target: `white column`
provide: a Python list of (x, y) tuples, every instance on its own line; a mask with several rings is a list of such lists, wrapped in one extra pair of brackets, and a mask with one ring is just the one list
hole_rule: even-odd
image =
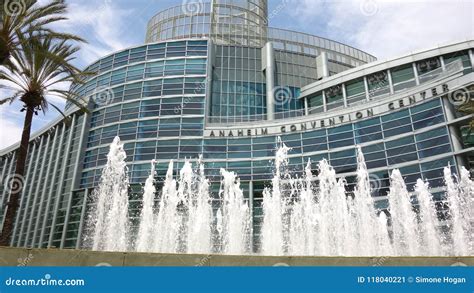
[(471, 64), (471, 67), (474, 71), (474, 49), (470, 49), (469, 51), (469, 55)]
[[(22, 209), (24, 205), (26, 195), (27, 197), (28, 195), (26, 191), (27, 189), (26, 187), (30, 185), (31, 175), (33, 167), (35, 160), (35, 155), (37, 150), (37, 146), (36, 143), (33, 143), (33, 148), (31, 151), (30, 156), (28, 159), (28, 165), (26, 174), (20, 200), (20, 203), (16, 216), (13, 232), (10, 245), (13, 246), (14, 241), (16, 237), (17, 232)], [(26, 209), (25, 212), (23, 213), (26, 213)]]
[[(9, 161), (7, 156), (5, 154), (4, 158), (4, 161), (1, 175), (0, 179), (3, 185), (6, 182), (4, 181), (7, 170), (8, 162)], [(2, 205), (1, 201), (0, 203), (0, 207)]]
[[(9, 201), (10, 193), (8, 186), (4, 186), (4, 189), (2, 193), (1, 203), (4, 207), (3, 210), (4, 214), (3, 215), (0, 227), (3, 229), (3, 226), (6, 214), (8, 207), (7, 205)], [(10, 163), (7, 174), (6, 173), (5, 183), (3, 184), (8, 184), (7, 178), (9, 180), (9, 176), (13, 176), (13, 167), (15, 166), (16, 162), (15, 160), (16, 156), (16, 152), (14, 152), (11, 157)]]
[(347, 96), (346, 91), (345, 84), (341, 84), (343, 97), (344, 107), (347, 108), (348, 106)]
[(391, 71), (389, 68), (387, 71), (387, 76), (389, 84), (390, 94), (394, 94), (394, 90), (392, 76)]
[(365, 90), (366, 100), (369, 101), (370, 101), (370, 96), (369, 92), (368, 83), (367, 76), (364, 76), (364, 84)]
[(439, 56), (439, 58), (442, 70), (445, 71), (446, 71), (446, 68), (443, 56)]
[(305, 116), (308, 116), (309, 114), (309, 110), (308, 99), (306, 96), (304, 99), (304, 104)]
[(21, 246), (21, 242), (23, 239), (23, 233), (26, 226), (27, 218), (27, 216), (31, 214), (29, 210), (30, 206), (31, 198), (34, 197), (33, 191), (34, 183), (34, 178), (38, 171), (38, 167), (40, 159), (40, 154), (42, 150), (43, 144), (45, 140), (45, 136), (40, 137), (40, 141), (39, 145), (37, 149), (38, 151), (37, 155), (35, 159), (34, 166), (33, 175), (31, 179), (32, 180), (28, 182), (29, 190), (28, 188), (27, 199), (24, 215), (23, 213), (23, 218), (21, 222), (21, 226), (18, 241), (18, 246)]
[(416, 85), (419, 85), (420, 83), (420, 82), (417, 69), (416, 64), (416, 62), (413, 62), (412, 65), (413, 70), (415, 79)]
[[(206, 113), (204, 122), (206, 127), (207, 123), (208, 125), (208, 120), (211, 116), (212, 98), (213, 98), (212, 91), (212, 87), (213, 79), (212, 81), (213, 73), (213, 65), (215, 56), (214, 47), (211, 40), (208, 40), (208, 48), (206, 81), (205, 105), (205, 109)], [(84, 116), (85, 120), (87, 116)]]
[(38, 234), (40, 228), (40, 218), (44, 217), (43, 211), (43, 207), (45, 203), (47, 190), (53, 188), (49, 184), (49, 180), (51, 173), (53, 167), (51, 163), (53, 160), (53, 155), (56, 156), (55, 150), (58, 139), (59, 133), (59, 126), (55, 126), (55, 132), (51, 149), (49, 149), (49, 157), (46, 168), (45, 165), (43, 165), (46, 169), (46, 175), (42, 183), (43, 189), (41, 193), (40, 201), (35, 224), (34, 227), (33, 236), (31, 244), (32, 248), (36, 245), (41, 248), (41, 243), (36, 243), (36, 237)]
[[(65, 219), (60, 247), (63, 248), (66, 237), (67, 227), (69, 222), (70, 212), (72, 202), (73, 190), (78, 188), (79, 177), (78, 172), (81, 168), (77, 167), (82, 163), (81, 158), (83, 157), (83, 153), (82, 149), (85, 135), (86, 127), (88, 124), (88, 115), (86, 112), (83, 116), (82, 125), (78, 143), (78, 147), (74, 165), (74, 169), (71, 182), (71, 189), (69, 192), (69, 196)], [(78, 243), (80, 242), (78, 238)]]
[[(458, 126), (454, 124), (449, 124), (449, 122), (455, 119), (455, 112), (454, 105), (450, 102), (448, 98), (444, 97), (446, 98), (442, 98), (443, 104), (445, 110), (446, 120), (448, 124), (448, 129), (453, 149), (453, 152), (457, 152), (463, 150), (462, 136), (461, 132)], [(466, 166), (467, 164), (464, 159), (462, 154), (460, 155), (455, 155), (456, 163), (458, 172), (460, 172), (460, 166)]]
[(327, 112), (327, 109), (326, 96), (324, 89), (322, 92), (323, 106), (323, 111), (326, 112)]
[[(36, 211), (37, 201), (40, 200), (40, 184), (37, 184), (36, 189), (34, 193), (31, 193), (32, 197), (34, 195), (33, 205), (30, 213), (30, 217), (28, 221), (28, 225), (27, 232), (26, 236), (24, 240), (25, 241), (24, 246), (28, 247), (30, 243), (33, 245), (33, 239), (29, 238), (30, 236), (31, 230), (33, 227), (33, 217)], [(51, 134), (48, 134), (46, 146), (44, 150), (44, 152), (40, 168), (40, 173), (38, 179), (38, 183), (43, 181), (43, 174), (46, 168), (46, 159), (51, 141)]]
[[(53, 196), (53, 188), (56, 183), (57, 173), (60, 159), (61, 149), (63, 144), (65, 133), (65, 128), (67, 127), (63, 123), (59, 141), (57, 145), (57, 149), (54, 152), (56, 159), (54, 165), (50, 183), (48, 184), (49, 186), (48, 195), (45, 208), (44, 209), (44, 214), (43, 221), (41, 227), (41, 231), (39, 239), (38, 247), (42, 247), (43, 243), (44, 236), (49, 215), (51, 207), (51, 203)], [(58, 129), (60, 126), (58, 123)]]
[(265, 61), (265, 65), (266, 89), (266, 100), (267, 116), (267, 120), (274, 120), (274, 107), (275, 107), (274, 103), (275, 97), (274, 98), (275, 86), (275, 61), (273, 44), (271, 42), (267, 42), (263, 50)]
[[(58, 211), (59, 207), (59, 202), (60, 204), (63, 195), (62, 190), (64, 185), (67, 166), (67, 162), (69, 161), (70, 150), (76, 121), (76, 115), (74, 115), (71, 123), (69, 126), (69, 135), (67, 143), (65, 149), (63, 150), (64, 154), (63, 161), (58, 188), (56, 194), (56, 201), (54, 205), (54, 210), (47, 247), (50, 247), (52, 244), (55, 227), (57, 220)], [(70, 195), (70, 192), (65, 191), (63, 196)], [(66, 223), (66, 217), (63, 222)], [(64, 124), (64, 128), (66, 128), (66, 124)], [(68, 203), (69, 204), (70, 197), (69, 196)], [(77, 165), (73, 167), (77, 168)]]

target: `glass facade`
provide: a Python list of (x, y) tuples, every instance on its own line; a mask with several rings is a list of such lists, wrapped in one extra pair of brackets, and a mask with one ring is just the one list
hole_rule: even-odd
[(247, 1), (235, 0), (220, 0), (209, 2), (201, 1), (191, 2), (186, 6), (176, 6), (160, 12), (149, 20), (146, 37), (146, 42), (150, 43), (160, 41), (190, 38), (197, 38), (208, 37), (215, 43), (221, 45), (238, 45), (261, 48), (268, 42), (273, 42), (276, 49), (291, 52), (317, 56), (323, 51), (328, 52), (329, 58), (335, 64), (341, 64), (352, 67), (377, 60), (374, 56), (344, 44), (327, 39), (303, 33), (276, 28), (268, 27), (267, 0), (251, 0)]
[[(290, 169), (296, 174), (301, 174), (309, 159), (316, 174), (318, 161), (326, 159), (345, 180), (350, 190), (354, 188), (356, 173), (356, 144), (362, 148), (371, 177), (379, 183), (373, 194), (382, 209), (389, 186), (389, 173), (396, 168), (400, 170), (411, 191), (418, 178), (426, 179), (435, 191), (442, 194), (443, 168), (449, 164), (455, 174), (460, 166), (470, 167), (474, 160), (474, 140), (467, 127), (469, 121), (449, 101), (449, 93), (441, 91), (445, 83), (458, 82), (474, 97), (474, 79), (472, 71), (473, 51), (471, 47), (460, 50), (456, 44), (440, 54), (411, 55), (408, 62), (391, 67), (389, 62), (378, 64), (376, 72), (340, 74), (343, 70), (374, 60), (371, 56), (345, 45), (304, 34), (291, 34), (266, 27), (266, 1), (217, 1), (219, 24), (216, 28), (205, 28), (210, 19), (210, 4), (203, 3), (202, 13), (189, 16), (179, 6), (158, 14), (150, 21), (146, 44), (111, 54), (90, 65), (86, 70), (96, 72), (82, 85), (71, 88), (87, 101), (90, 113), (82, 113), (72, 104), (66, 105), (66, 112), (72, 121), (54, 120), (48, 128), (32, 136), (26, 168), (26, 188), (23, 192), (12, 244), (16, 246), (74, 248), (79, 246), (91, 193), (98, 184), (111, 141), (118, 135), (124, 143), (130, 180), (130, 215), (136, 214), (140, 203), (143, 183), (149, 175), (150, 160), (156, 159), (157, 185), (158, 191), (171, 159), (175, 161), (175, 176), (188, 158), (195, 163), (201, 154), (213, 193), (217, 196), (221, 179), (220, 168), (239, 174), (246, 198), (252, 201), (254, 235), (258, 234), (262, 219), (262, 193), (274, 173), (272, 162), (279, 139), (292, 149), (289, 153)], [(4, 186), (13, 172), (16, 152), (14, 147), (0, 152), (1, 220), (9, 194)], [(243, 10), (251, 10), (246, 19), (253, 29), (246, 39), (239, 39), (233, 26), (231, 37), (219, 31), (223, 26), (238, 23)], [(274, 42), (274, 76), (270, 79), (276, 88), (268, 92), (268, 61), (263, 46), (270, 40)], [(323, 49), (330, 53), (328, 63), (331, 76), (320, 79), (316, 58)], [(401, 103), (422, 89), (430, 93), (422, 99)], [(358, 116), (365, 110), (378, 108), (390, 104), (388, 111)], [(269, 119), (269, 108), (275, 113), (273, 119)]]

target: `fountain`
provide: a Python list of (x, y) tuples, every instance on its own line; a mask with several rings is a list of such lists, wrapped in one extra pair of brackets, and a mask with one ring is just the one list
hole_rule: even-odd
[(150, 175), (144, 185), (140, 220), (136, 231), (131, 232), (128, 216), (128, 181), (125, 160), (126, 156), (120, 141), (117, 137), (112, 144), (99, 186), (93, 193), (94, 204), (90, 213), (87, 238), (93, 250), (155, 252), (162, 253), (246, 255), (256, 253), (263, 255), (340, 256), (468, 256), (473, 254), (473, 228), (471, 223), (474, 207), (474, 183), (469, 177), (469, 172), (462, 167), (459, 177), (453, 178), (449, 165), (444, 171), (446, 190), (443, 200), (448, 209), (447, 218), (440, 221), (428, 183), (418, 179), (413, 194), (408, 191), (400, 171), (396, 170), (391, 171), (387, 210), (376, 210), (368, 172), (361, 149), (357, 148), (357, 182), (353, 191), (349, 193), (344, 178), (338, 178), (335, 171), (326, 160), (319, 161), (315, 176), (309, 160), (302, 177), (292, 176), (288, 166), (288, 149), (282, 142), (276, 152), (274, 177), (263, 193), (263, 222), (260, 235), (260, 246), (255, 253), (252, 249), (252, 215), (249, 202), (245, 199), (237, 174), (221, 169), (222, 180), (218, 196), (213, 198), (209, 190), (210, 184), (204, 173), (204, 165), (200, 157), (194, 170), (190, 160), (185, 161), (177, 179), (173, 177), (174, 164), (171, 160), (160, 192), (155, 189), (155, 161), (151, 162)]
[(155, 177), (156, 173), (155, 168), (155, 160), (152, 160), (151, 165), (151, 170), (150, 174), (145, 183), (142, 204), (139, 229), (137, 243), (137, 251), (142, 252), (152, 251), (154, 241), (153, 237), (154, 233), (154, 202), (156, 190), (154, 185), (155, 183)]
[(94, 191), (92, 195), (92, 199), (95, 204), (89, 212), (88, 217), (86, 240), (85, 242), (91, 244), (93, 250), (116, 251), (126, 251), (129, 247), (129, 230), (128, 207), (128, 189), (129, 187), (128, 170), (125, 163), (126, 155), (123, 145), (117, 136), (111, 144), (109, 152), (107, 156), (107, 164), (103, 170), (99, 185)]

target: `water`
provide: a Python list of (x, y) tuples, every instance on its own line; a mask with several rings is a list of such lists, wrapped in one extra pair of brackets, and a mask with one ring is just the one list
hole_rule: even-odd
[[(112, 144), (99, 186), (93, 193), (94, 204), (89, 214), (88, 228), (86, 241), (93, 250), (154, 252), (165, 253), (212, 253), (238, 255), (243, 254), (321, 256), (414, 256), (473, 255), (474, 249), (472, 220), (474, 208), (474, 183), (469, 177), (469, 172), (462, 168), (458, 178), (452, 175), (449, 165), (444, 171), (446, 191), (441, 199), (447, 207), (445, 218), (440, 220), (428, 183), (418, 179), (413, 194), (408, 191), (401, 173), (397, 170), (391, 171), (387, 210), (376, 210), (371, 183), (373, 177), (369, 175), (362, 152), (358, 148), (357, 161), (357, 180), (353, 192), (349, 193), (344, 178), (337, 178), (335, 171), (326, 160), (320, 161), (315, 169), (309, 160), (301, 177), (291, 175), (288, 164), (288, 154), (291, 150), (282, 143), (276, 152), (274, 163), (274, 175), (269, 186), (263, 192), (263, 222), (260, 229), (253, 231), (251, 206), (244, 194), (237, 174), (221, 169), (222, 180), (219, 193), (213, 197), (210, 191), (210, 184), (204, 173), (204, 165), (201, 158), (194, 164), (187, 160), (174, 180), (174, 161), (170, 162), (162, 187), (156, 191), (155, 161), (151, 162), (150, 174), (144, 185), (141, 211), (138, 226), (132, 230), (128, 213), (128, 190), (129, 186), (125, 161), (126, 156), (120, 141), (117, 137)], [(254, 232), (259, 238), (258, 249), (254, 251), (252, 242)]]
[(154, 159), (151, 163), (151, 170), (150, 174), (145, 183), (143, 195), (143, 199), (141, 212), (139, 229), (137, 243), (136, 247), (138, 252), (145, 252), (153, 250), (154, 237), (153, 239), (154, 231), (154, 221), (155, 217), (154, 214), (154, 200), (156, 191), (154, 186), (155, 182), (155, 174), (156, 176), (155, 167), (155, 163)]
[(88, 224), (88, 230), (86, 238), (86, 244), (91, 242), (93, 250), (116, 251), (127, 251), (130, 247), (129, 233), (128, 204), (128, 193), (129, 183), (128, 172), (125, 161), (126, 155), (123, 146), (118, 137), (116, 137), (110, 147), (110, 150), (107, 156), (107, 163), (102, 173), (99, 185), (92, 195), (93, 201), (97, 204), (94, 205), (89, 213)]

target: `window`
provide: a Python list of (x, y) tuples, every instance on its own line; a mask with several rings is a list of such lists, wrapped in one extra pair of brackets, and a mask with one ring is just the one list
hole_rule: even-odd
[(330, 110), (340, 108), (344, 106), (343, 94), (342, 89), (342, 85), (337, 85), (325, 91), (326, 97), (327, 110), (329, 111)]
[(159, 125), (159, 136), (162, 137), (179, 136), (180, 134), (180, 129), (181, 119), (179, 118), (174, 118), (170, 119), (161, 119)]
[(141, 102), (140, 113), (140, 117), (156, 117), (160, 115), (160, 105), (161, 99), (154, 99), (152, 100), (144, 100)]
[(385, 115), (380, 118), (382, 118), (383, 134), (385, 138), (405, 133), (413, 131), (410, 116), (408, 110), (402, 110), (391, 114)]
[(405, 65), (397, 67), (391, 69), (391, 75), (393, 84), (394, 92), (398, 92), (411, 87), (415, 86), (416, 84), (412, 63)]
[(322, 93), (318, 93), (309, 97), (308, 98), (308, 102), (309, 112), (310, 114), (323, 112), (323, 97)]
[(389, 83), (387, 71), (381, 71), (367, 76), (369, 98), (372, 99), (376, 97), (383, 96), (390, 94), (390, 85)]
[(411, 109), (413, 124), (414, 129), (419, 129), (441, 123), (445, 121), (444, 116), (443, 110), (440, 104), (440, 100), (436, 99), (431, 101), (412, 108)]
[(361, 101), (365, 101), (366, 99), (366, 94), (364, 80), (362, 79), (357, 79), (359, 80), (354, 80), (347, 83), (345, 85), (348, 105), (354, 104)]
[(405, 162), (417, 160), (418, 158), (415, 145), (413, 136), (409, 136), (397, 140), (391, 141), (385, 143), (387, 156), (389, 165), (399, 164)]
[(161, 96), (162, 92), (162, 80), (151, 80), (153, 81), (148, 81), (144, 82), (143, 93), (143, 97)]
[(334, 148), (352, 145), (354, 145), (354, 134), (352, 128), (352, 124), (348, 124), (350, 125), (346, 125), (338, 127), (328, 129), (328, 134), (329, 148)]
[(355, 131), (355, 135), (356, 143), (362, 143), (381, 139), (383, 138), (382, 133), (382, 131), (380, 123), (380, 118), (376, 118), (370, 119), (360, 122), (354, 124)]
[(183, 93), (183, 83), (184, 79), (182, 78), (173, 78), (171, 79), (165, 79), (163, 82), (163, 90), (162, 94), (165, 95), (182, 95)]
[(163, 76), (164, 68), (164, 61), (157, 61), (159, 62), (147, 63), (146, 65), (145, 74), (145, 78), (159, 77)]
[(141, 79), (143, 78), (144, 68), (144, 64), (141, 64), (137, 65), (128, 67), (127, 76), (126, 80), (129, 81), (131, 81)]
[(451, 147), (449, 138), (446, 127), (436, 129), (416, 135), (417, 145), (419, 152), (420, 158), (423, 158), (443, 154), (451, 152)]
[(344, 173), (356, 171), (357, 167), (357, 161), (355, 153), (355, 149), (349, 149), (351, 150), (347, 150), (338, 152), (330, 153), (330, 163), (334, 168), (336, 172), (340, 173)]
[(192, 75), (194, 74), (199, 75), (206, 74), (206, 59), (187, 59), (186, 62), (186, 68), (185, 73), (188, 75)]
[(124, 100), (128, 100), (137, 99), (141, 98), (142, 82), (138, 82), (138, 83), (129, 84), (125, 85), (124, 94)]
[(145, 121), (139, 121), (138, 128), (138, 138), (153, 138), (157, 137), (157, 126), (158, 124), (157, 120), (147, 120)]

